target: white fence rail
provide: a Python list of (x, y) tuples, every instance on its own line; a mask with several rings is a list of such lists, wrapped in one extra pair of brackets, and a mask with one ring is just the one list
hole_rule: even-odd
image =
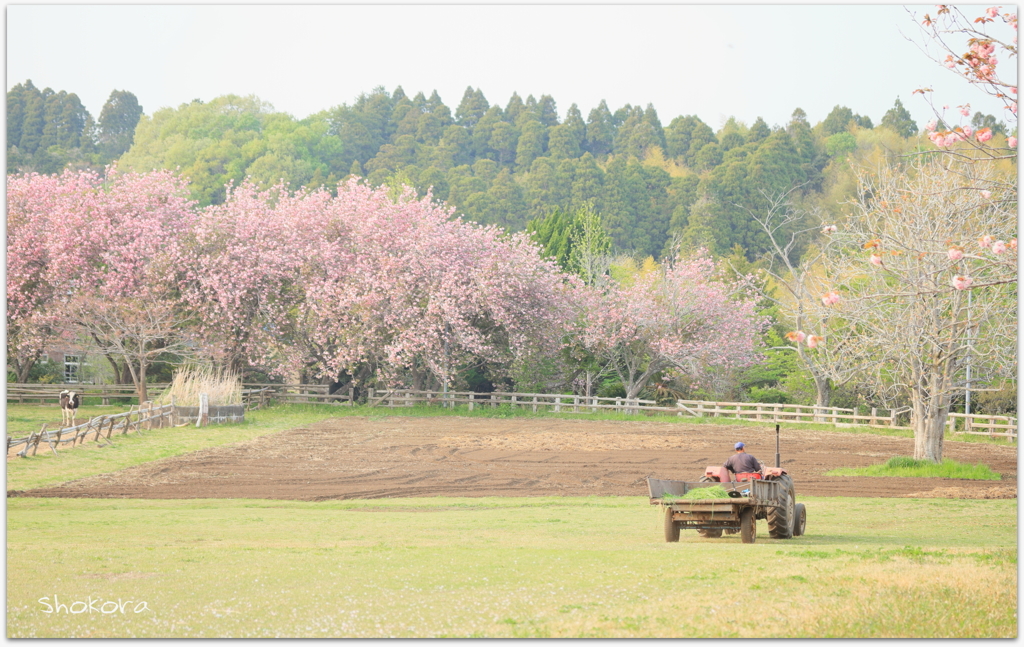
[[(1011, 442), (1015, 442), (1018, 434), (1017, 427), (1017, 418), (1009, 416), (949, 413), (947, 421), (947, 434), (955, 434), (984, 435), (991, 437), (1006, 437)], [(957, 420), (963, 420), (962, 429), (958, 430)]]

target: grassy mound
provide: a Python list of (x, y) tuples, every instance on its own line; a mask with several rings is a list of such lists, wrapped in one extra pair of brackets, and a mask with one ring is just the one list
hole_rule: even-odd
[(940, 464), (927, 460), (895, 455), (883, 464), (870, 466), (862, 468), (839, 468), (826, 473), (829, 476), (867, 476), (890, 477), (932, 477), (983, 480), (1001, 480), (1001, 474), (993, 471), (986, 465), (980, 463), (975, 465), (959, 463), (950, 459), (944, 459)]

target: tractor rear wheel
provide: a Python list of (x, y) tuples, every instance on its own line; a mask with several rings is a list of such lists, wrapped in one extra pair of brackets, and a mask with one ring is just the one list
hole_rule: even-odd
[(664, 529), (666, 542), (678, 542), (680, 535), (680, 529), (677, 523), (673, 518), (672, 507), (665, 507), (665, 514)]
[(800, 536), (804, 535), (806, 524), (806, 512), (805, 507), (802, 503), (795, 504), (794, 519), (794, 523), (793, 536)]
[(770, 537), (778, 539), (790, 539), (794, 534), (793, 528), (795, 516), (795, 493), (792, 480), (788, 475), (783, 475), (777, 480), (783, 487), (785, 498), (781, 507), (774, 507), (769, 510), (767, 517)]
[(741, 538), (742, 543), (755, 543), (756, 539), (756, 520), (754, 514), (754, 509), (750, 507), (746, 507), (740, 511)]

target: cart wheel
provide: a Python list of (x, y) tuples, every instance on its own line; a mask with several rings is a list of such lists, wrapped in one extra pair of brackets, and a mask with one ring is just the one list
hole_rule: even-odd
[(756, 542), (756, 521), (753, 507), (747, 507), (740, 511), (741, 536), (742, 543), (746, 543), (751, 544)]
[(672, 511), (671, 507), (666, 506), (665, 511), (665, 523), (664, 521), (665, 538), (666, 542), (678, 542), (680, 535), (680, 528), (674, 520), (672, 515)]
[(800, 503), (795, 504), (793, 536), (800, 536), (804, 535), (806, 524), (806, 510), (804, 504)]
[(696, 532), (702, 537), (709, 538), (720, 538), (723, 533), (722, 529), (700, 529)]

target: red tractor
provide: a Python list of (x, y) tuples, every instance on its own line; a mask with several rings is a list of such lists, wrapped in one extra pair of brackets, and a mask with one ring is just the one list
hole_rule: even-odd
[[(777, 444), (776, 467), (763, 466), (761, 472), (737, 473), (734, 480), (724, 466), (708, 466), (703, 477), (696, 482), (677, 481), (648, 478), (650, 504), (665, 506), (665, 541), (678, 541), (680, 528), (695, 528), (701, 537), (715, 538), (740, 532), (743, 543), (754, 543), (756, 539), (756, 519), (764, 519), (768, 521), (769, 535), (773, 538), (789, 539), (803, 534), (806, 526), (806, 511), (804, 505), (795, 502), (795, 491), (792, 479), (780, 465), (780, 457)], [(710, 482), (720, 483), (729, 495), (730, 499), (677, 499), (691, 490), (708, 486)], [(777, 443), (779, 429), (776, 425)]]

